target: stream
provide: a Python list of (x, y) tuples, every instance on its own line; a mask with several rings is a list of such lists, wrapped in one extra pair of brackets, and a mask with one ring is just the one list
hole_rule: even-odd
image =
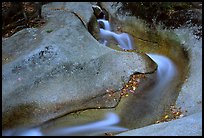
[[(142, 51), (148, 55), (158, 66), (156, 72), (152, 74), (147, 74), (146, 76), (150, 81), (151, 83), (142, 87), (143, 89), (138, 89), (138, 92), (131, 95), (122, 99), (116, 108), (104, 109), (91, 109), (69, 114), (35, 128), (16, 130), (12, 130), (4, 131), (3, 135), (9, 136), (10, 135), (33, 136), (41, 136), (46, 135), (50, 136), (57, 135), (105, 135), (109, 133), (115, 134), (129, 130), (149, 125), (155, 123), (155, 119), (156, 120), (160, 119), (163, 114), (166, 110), (167, 106), (172, 105), (178, 96), (179, 90), (182, 84), (186, 77), (186, 73), (182, 74), (180, 73), (184, 70), (182, 68), (186, 65), (187, 61), (180, 64), (177, 57), (183, 49), (177, 48), (181, 46), (176, 44), (174, 45), (177, 50), (174, 55), (168, 53), (173, 49), (172, 46), (168, 52), (161, 48), (160, 52), (157, 48), (153, 48), (141, 47), (144, 45), (133, 34), (129, 34), (125, 32), (118, 33), (111, 27), (111, 23), (104, 18), (97, 20), (100, 27), (100, 38), (98, 41), (105, 46), (109, 47), (113, 41), (117, 45), (120, 50), (125, 52), (129, 52)], [(186, 55), (181, 52), (181, 56)], [(172, 42), (169, 46), (174, 44), (174, 42)]]

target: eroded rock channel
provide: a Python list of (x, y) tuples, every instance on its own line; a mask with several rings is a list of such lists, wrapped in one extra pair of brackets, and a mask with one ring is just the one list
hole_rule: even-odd
[[(179, 93), (181, 87), (188, 75), (188, 54), (184, 49), (180, 43), (171, 32), (161, 30), (156, 32), (148, 29), (141, 21), (134, 18), (114, 16), (105, 5), (103, 7), (109, 15), (109, 20), (114, 32), (119, 33), (125, 32), (132, 36), (134, 44), (133, 50), (124, 51), (119, 48), (115, 41), (111, 40), (109, 47), (99, 43), (99, 27), (93, 13), (92, 5), (89, 3), (66, 3), (60, 2), (46, 4), (43, 8), (43, 16), (47, 20), (47, 24), (41, 28), (37, 29), (25, 29), (15, 34), (7, 39), (3, 39), (2, 76), (3, 95), (2, 102), (2, 125), (4, 130), (8, 129), (22, 127), (32, 127), (39, 126), (44, 134), (48, 135), (52, 130), (65, 127), (69, 127), (96, 121), (102, 119), (107, 112), (114, 112), (119, 116), (120, 121), (117, 125), (130, 129), (143, 127), (154, 123), (162, 117), (170, 105), (174, 105)], [(161, 89), (151, 90), (163, 79), (162, 76), (158, 77), (158, 64), (150, 58), (149, 52), (167, 56), (175, 66), (177, 72), (165, 87)], [(22, 33), (29, 38), (29, 43), (23, 43)], [(101, 130), (87, 135), (101, 134)], [(50, 34), (46, 32), (47, 28), (53, 30)], [(33, 36), (29, 36), (32, 32)]]

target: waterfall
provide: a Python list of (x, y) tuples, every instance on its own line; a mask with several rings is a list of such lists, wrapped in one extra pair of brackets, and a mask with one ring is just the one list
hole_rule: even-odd
[[(121, 121), (117, 114), (113, 113), (107, 113), (105, 118), (103, 120), (95, 122), (77, 126), (60, 128), (52, 131), (45, 134), (42, 132), (40, 128), (35, 128), (19, 130), (10, 130), (2, 131), (2, 135), (5, 136), (42, 136), (47, 135), (51, 136), (56, 135), (60, 136), (69, 135), (88, 135), (96, 133), (101, 134), (107, 132), (119, 132), (129, 130), (126, 128), (121, 127), (117, 126), (113, 126)], [(173, 78), (177, 72), (177, 71), (172, 61), (168, 58), (162, 55), (155, 54), (149, 53), (151, 54), (146, 54), (158, 65), (157, 72), (157, 77), (158, 79), (156, 84), (152, 89), (151, 91), (160, 91), (164, 89)], [(98, 19), (98, 23), (102, 23), (104, 28), (100, 28), (100, 32), (101, 42), (105, 45), (107, 46), (110, 39), (114, 39), (119, 45), (121, 49), (129, 50), (133, 49), (133, 44), (134, 44), (130, 36), (126, 33), (117, 34), (117, 33), (111, 31), (111, 27), (109, 22), (107, 20), (103, 19)]]
[[(173, 78), (176, 75), (177, 71), (175, 66), (171, 60), (165, 56), (156, 54), (150, 54), (152, 53), (148, 54), (147, 55), (158, 65), (157, 74), (157, 83), (152, 90), (153, 91), (160, 91), (164, 89)], [(115, 39), (118, 43), (120, 48), (122, 49), (129, 50), (133, 49), (133, 42), (128, 34), (126, 33), (117, 34), (111, 31), (110, 27), (110, 23), (106, 20), (102, 19), (99, 19), (98, 22), (102, 22), (104, 25), (104, 29), (102, 28), (100, 28), (100, 36), (104, 41), (106, 43), (102, 43), (105, 44), (107, 47), (109, 39)]]
[(112, 39), (113, 39), (117, 42), (118, 42), (120, 48), (125, 50), (129, 50), (133, 49), (133, 41), (127, 33), (124, 33), (118, 34), (111, 31), (110, 23), (107, 20), (103, 19), (98, 19), (98, 21), (97, 19), (98, 23), (103, 23), (104, 27), (105, 28), (100, 28), (100, 34), (101, 40), (100, 40), (102, 44), (106, 45), (107, 46), (108, 41)]
[(97, 19), (98, 23), (103, 23), (105, 31), (106, 30), (111, 31), (110, 23), (106, 20), (104, 19), (98, 19), (98, 21)]

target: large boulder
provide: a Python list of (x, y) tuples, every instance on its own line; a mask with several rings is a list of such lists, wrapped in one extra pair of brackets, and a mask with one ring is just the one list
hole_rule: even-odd
[[(114, 107), (117, 103), (120, 96), (119, 94), (108, 100), (106, 99), (107, 89), (111, 89), (117, 92), (123, 87), (123, 84), (129, 80), (130, 75), (136, 72), (147, 73), (155, 71), (157, 66), (147, 55), (140, 53), (117, 51), (104, 46), (98, 43), (94, 37), (88, 32), (86, 24), (91, 18), (93, 14), (90, 3), (51, 3), (44, 6), (43, 10), (43, 17), (47, 19), (46, 25), (37, 29), (31, 28), (25, 29), (2, 41), (2, 91), (2, 125), (3, 129), (18, 127), (27, 127), (36, 125), (65, 114), (84, 109), (106, 107)], [(70, 10), (61, 10), (63, 7)], [(81, 5), (85, 7), (83, 9)]]

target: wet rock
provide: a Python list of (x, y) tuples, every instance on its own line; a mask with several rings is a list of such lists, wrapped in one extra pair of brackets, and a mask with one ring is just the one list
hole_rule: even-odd
[[(130, 52), (126, 52), (116, 51), (100, 44), (93, 38), (82, 22), (88, 23), (93, 14), (90, 3), (83, 3), (81, 8), (81, 3), (50, 3), (42, 8), (42, 14), (48, 21), (44, 27), (37, 29), (26, 29), (19, 32), (9, 38), (3, 40), (2, 44), (3, 54), (2, 59), (12, 57), (3, 64), (2, 69), (2, 129), (18, 127), (27, 127), (37, 125), (49, 120), (71, 112), (89, 108), (98, 108), (99, 106), (108, 107), (114, 107), (118, 100), (111, 99), (104, 102), (107, 93), (106, 89), (112, 89), (116, 92), (123, 87), (123, 83), (128, 81), (130, 75), (136, 72), (146, 73), (155, 71), (157, 66), (147, 55)], [(58, 10), (54, 8), (63, 8), (71, 10), (76, 13)], [(116, 99), (121, 98), (117, 94)], [(79, 16), (84, 20), (82, 21)]]
[[(201, 69), (202, 59), (202, 37), (198, 37), (197, 35), (193, 35), (197, 32), (202, 36), (202, 12), (199, 7), (198, 9), (193, 9), (181, 10), (174, 13), (172, 18), (172, 22), (181, 26), (177, 29), (170, 30), (172, 35), (169, 35), (176, 37), (180, 44), (181, 42), (181, 47), (185, 49), (187, 56), (183, 56), (187, 59), (189, 58), (189, 63), (182, 68), (189, 68), (190, 72), (189, 75), (185, 75), (185, 79), (184, 83), (181, 88), (179, 95), (176, 101), (177, 106), (181, 107), (185, 117), (181, 119), (164, 123), (158, 125), (154, 125), (148, 126), (140, 129), (136, 129), (120, 134), (123, 135), (202, 135), (202, 123), (201, 125), (202, 119), (201, 115), (202, 109), (202, 67)], [(148, 37), (148, 33), (140, 33), (149, 31), (144, 30), (140, 32), (138, 31), (134, 31), (135, 27), (130, 26), (134, 29), (128, 31), (134, 33), (141, 38), (152, 42), (156, 41), (155, 45), (159, 44), (160, 40), (153, 37), (156, 33), (151, 35), (151, 37)], [(114, 3), (103, 3), (104, 7), (114, 18), (118, 18), (119, 13), (117, 11), (121, 6), (119, 2), (116, 6), (110, 6)], [(185, 24), (177, 22), (176, 18), (181, 19), (178, 17), (182, 17), (181, 21), (187, 23)], [(181, 129), (185, 131), (176, 131)], [(178, 55), (182, 55), (182, 53), (178, 53)], [(124, 16), (124, 18), (129, 18)], [(126, 24), (128, 23), (126, 19)], [(174, 32), (176, 36), (173, 35)], [(152, 40), (149, 38), (154, 38)], [(168, 50), (170, 51), (170, 46)], [(198, 119), (199, 121), (195, 120)], [(165, 31), (166, 30), (160, 30)], [(174, 53), (175, 55), (175, 49)]]
[[(109, 19), (109, 15), (108, 12), (106, 10), (100, 7), (100, 3), (98, 3), (98, 5), (92, 5), (92, 7), (94, 12), (94, 14), (96, 16), (97, 19), (106, 19), (107, 20)], [(99, 6), (98, 6), (99, 5)]]
[(92, 7), (94, 11), (94, 15), (99, 19), (103, 19), (104, 15), (105, 15), (100, 7), (96, 5), (92, 5)]
[[(139, 20), (132, 15), (126, 11), (123, 15), (117, 11), (122, 7), (121, 3), (102, 3), (103, 8), (107, 10), (110, 14), (112, 25), (120, 26), (116, 24), (120, 21), (121, 27), (122, 32), (127, 32), (135, 37), (135, 41), (139, 49), (140, 44), (141, 45), (144, 47), (149, 46), (150, 43), (156, 47), (158, 46), (157, 52), (159, 52), (159, 45), (162, 45), (162, 41), (170, 40), (171, 38), (173, 43), (177, 37), (177, 41), (181, 44), (177, 49), (183, 48), (185, 51), (176, 54), (175, 47), (167, 47), (168, 51), (174, 51), (173, 54), (168, 54), (168, 58), (169, 57), (175, 58), (175, 55), (179, 55), (185, 59), (184, 62), (180, 63), (181, 62), (175, 63), (179, 66), (183, 66), (179, 72), (181, 71), (182, 77), (184, 82), (179, 91), (179, 96), (174, 98), (177, 106), (181, 107), (183, 113), (185, 117), (181, 119), (164, 123), (158, 125), (154, 125), (148, 126), (140, 129), (136, 129), (120, 134), (123, 135), (202, 135), (202, 124), (200, 124), (202, 120), (200, 113), (202, 110), (202, 70), (201, 66), (202, 62), (202, 51), (202, 12), (200, 7), (193, 7), (189, 9), (179, 10), (176, 12), (172, 13), (171, 19), (168, 23), (172, 24), (176, 26), (181, 26), (177, 29), (171, 29), (171, 35), (168, 35), (168, 39), (167, 37), (160, 39), (158, 36), (158, 30), (150, 29), (146, 29), (146, 27), (142, 27), (143, 22), (138, 24)], [(138, 119), (137, 122), (143, 123), (148, 119)], [(189, 69), (189, 75), (185, 74), (183, 69)], [(145, 52), (149, 52), (155, 48), (151, 47), (153, 48), (147, 50), (144, 48)], [(160, 32), (164, 32), (166, 31), (160, 28)], [(132, 22), (129, 27), (129, 30), (128, 27), (129, 21)], [(197, 121), (195, 116), (197, 116), (199, 120), (199, 123)], [(145, 45), (141, 44), (141, 40), (145, 43)], [(150, 115), (149, 118), (153, 118), (154, 115)], [(182, 132), (176, 131), (181, 129), (182, 126)], [(130, 106), (129, 111), (132, 111)], [(155, 110), (159, 111), (161, 108)], [(139, 114), (136, 112), (132, 114)], [(155, 31), (157, 33), (151, 33)], [(185, 62), (187, 64), (182, 64)], [(148, 114), (143, 116), (148, 116)], [(130, 118), (127, 119), (130, 120)]]
[(98, 19), (94, 16), (91, 17), (93, 18), (91, 18), (89, 23), (88, 24), (88, 30), (96, 40), (99, 40), (100, 36), (99, 33), (100, 35), (100, 31), (99, 26), (97, 20)]

